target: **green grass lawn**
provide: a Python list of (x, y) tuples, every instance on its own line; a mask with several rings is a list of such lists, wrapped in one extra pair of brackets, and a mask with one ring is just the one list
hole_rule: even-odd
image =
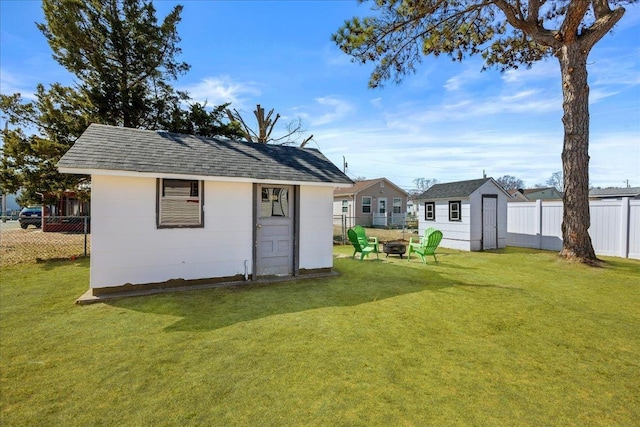
[(88, 287), (88, 261), (65, 261), (2, 267), (0, 271), (0, 393), (2, 426), (177, 425), (326, 426), (525, 425), (638, 425), (640, 418), (640, 261), (607, 258), (603, 269), (562, 261), (555, 253), (513, 248), (487, 253), (468, 253), (443, 250), (438, 266), (394, 257), (360, 261), (350, 259), (351, 247), (336, 247), (335, 265), (340, 277), (206, 290), (132, 298), (84, 306), (73, 303)]

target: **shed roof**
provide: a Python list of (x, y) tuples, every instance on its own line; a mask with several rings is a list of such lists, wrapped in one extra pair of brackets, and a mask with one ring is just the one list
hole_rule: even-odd
[(493, 181), (492, 177), (472, 180), (462, 181), (448, 183), (436, 184), (431, 187), (419, 196), (418, 199), (440, 199), (463, 198), (467, 198), (485, 183), (488, 181)]
[(353, 184), (351, 180), (320, 152), (315, 149), (253, 143), (164, 132), (144, 130), (96, 124), (91, 124), (56, 165), (62, 172), (75, 173), (90, 173), (96, 170), (136, 172), (142, 173), (241, 178), (322, 183)]

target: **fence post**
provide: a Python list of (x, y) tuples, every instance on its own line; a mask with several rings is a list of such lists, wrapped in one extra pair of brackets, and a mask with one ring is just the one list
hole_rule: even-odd
[(630, 198), (628, 197), (622, 197), (621, 201), (620, 234), (620, 257), (627, 258), (629, 257), (629, 243), (630, 225), (629, 220), (630, 202), (629, 204)]
[(536, 227), (535, 231), (537, 239), (537, 249), (542, 249), (542, 231), (543, 229), (542, 224), (543, 220), (542, 209), (542, 199), (537, 199), (535, 203), (535, 222), (536, 220), (535, 227)]
[(85, 216), (83, 218), (83, 222), (84, 242), (84, 257), (87, 257), (87, 245), (88, 225), (88, 218), (89, 217)]
[(345, 242), (346, 236), (346, 215), (342, 214), (341, 222), (342, 222), (341, 226), (341, 230), (342, 244), (344, 245), (347, 243)]

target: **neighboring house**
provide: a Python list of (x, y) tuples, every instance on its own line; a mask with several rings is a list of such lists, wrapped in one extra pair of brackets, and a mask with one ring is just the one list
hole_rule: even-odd
[(316, 149), (251, 143), (92, 124), (58, 163), (59, 172), (91, 175), (91, 223), (90, 293), (95, 296), (120, 291), (215, 283), (220, 281), (253, 280), (267, 276), (295, 276), (313, 273), (330, 273), (333, 267), (332, 196), (334, 187), (349, 185), (353, 182)]
[(523, 189), (516, 190), (512, 190), (508, 193), (514, 198), (510, 201), (524, 201), (547, 200), (562, 200), (563, 196), (555, 187), (547, 187), (543, 188)]
[(56, 199), (55, 203), (49, 204), (43, 212), (42, 232), (90, 232), (90, 222), (89, 218), (90, 212), (90, 202), (86, 200), (81, 200), (76, 192), (68, 190), (63, 192), (62, 195), (58, 195), (50, 198)]
[(333, 214), (335, 218), (343, 216), (346, 221), (346, 226), (351, 227), (357, 225), (379, 227), (395, 226), (402, 227), (406, 219), (408, 195), (404, 190), (385, 178), (358, 181), (351, 187), (336, 188), (333, 193)]
[(511, 197), (508, 202), (525, 202), (530, 201), (524, 194), (524, 190), (520, 189), (513, 189), (511, 190), (507, 190), (507, 191)]
[(595, 189), (591, 189), (589, 193), (589, 199), (620, 199), (624, 197), (628, 197), (632, 199), (640, 199), (640, 187), (627, 187), (625, 188), (617, 188)]
[(418, 211), (419, 207), (419, 204), (410, 199), (409, 199), (407, 203), (407, 214), (417, 218)]
[(448, 248), (473, 251), (501, 248), (506, 247), (507, 227), (507, 201), (511, 196), (492, 178), (479, 179), (439, 184), (435, 184), (416, 199), (420, 202), (419, 225), (419, 234), (422, 235), (427, 228), (433, 227), (442, 231), (443, 239), (440, 245)]

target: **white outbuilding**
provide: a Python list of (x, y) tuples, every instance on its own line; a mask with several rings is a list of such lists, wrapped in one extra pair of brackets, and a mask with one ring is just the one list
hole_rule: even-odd
[(267, 277), (331, 273), (333, 265), (333, 235), (332, 212), (334, 187), (353, 185), (352, 181), (316, 149), (272, 145), (92, 124), (58, 163), (59, 172), (91, 175), (91, 228), (90, 295), (95, 296), (125, 292), (257, 279)]
[(479, 179), (439, 184), (434, 185), (419, 196), (419, 232), (421, 236), (426, 229), (431, 227), (441, 230), (444, 235), (440, 246), (459, 250), (476, 251), (502, 248), (506, 246), (507, 230), (507, 201), (511, 196), (491, 177)]

